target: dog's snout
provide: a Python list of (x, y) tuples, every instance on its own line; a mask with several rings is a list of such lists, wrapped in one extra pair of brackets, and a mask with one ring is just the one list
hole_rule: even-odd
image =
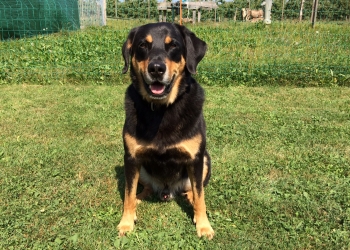
[(165, 73), (166, 69), (166, 65), (162, 62), (158, 62), (160, 61), (156, 62), (151, 62), (148, 66), (148, 72), (154, 77), (159, 77), (163, 75)]

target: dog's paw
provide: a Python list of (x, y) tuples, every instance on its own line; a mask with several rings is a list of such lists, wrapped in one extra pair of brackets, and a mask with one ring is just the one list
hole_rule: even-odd
[(204, 217), (197, 217), (199, 218), (194, 217), (193, 221), (196, 225), (196, 228), (198, 237), (203, 237), (201, 236), (207, 237), (210, 241), (214, 236), (214, 231), (210, 224), (210, 223), (207, 217), (206, 216)]
[(134, 228), (134, 223), (136, 220), (136, 215), (134, 219), (135, 220), (126, 220), (122, 219), (117, 227), (117, 228), (119, 232), (119, 236), (125, 236), (126, 233), (132, 231)]
[(132, 231), (134, 227), (134, 223), (130, 224), (119, 224), (118, 226), (119, 236), (125, 236), (126, 233)]
[(201, 236), (207, 237), (210, 241), (214, 236), (214, 231), (210, 225), (211, 224), (203, 226), (198, 226), (198, 225), (196, 226), (197, 232), (198, 237), (203, 237)]

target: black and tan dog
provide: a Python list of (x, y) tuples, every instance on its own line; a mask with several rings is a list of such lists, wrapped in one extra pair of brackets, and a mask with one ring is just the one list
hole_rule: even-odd
[[(136, 206), (138, 201), (150, 195), (154, 192), (158, 194), (161, 200), (167, 201), (171, 199), (178, 193), (185, 194), (194, 207), (194, 219), (199, 237), (204, 236), (210, 239), (215, 235), (207, 217), (204, 195), (204, 187), (209, 181), (211, 170), (210, 158), (206, 148), (206, 130), (202, 110), (204, 99), (204, 91), (190, 75), (196, 73), (197, 65), (205, 55), (206, 49), (206, 43), (198, 38), (193, 33), (183, 26), (167, 23), (155, 23), (138, 27), (131, 30), (123, 47), (123, 55), (125, 62), (123, 73), (127, 72), (130, 64), (130, 72), (132, 83), (126, 91), (125, 102), (126, 117), (123, 132), (124, 147), (125, 151), (124, 159), (126, 184), (123, 216), (118, 226), (120, 236), (133, 229), (136, 218)], [(143, 192), (136, 196), (138, 182), (144, 186)]]

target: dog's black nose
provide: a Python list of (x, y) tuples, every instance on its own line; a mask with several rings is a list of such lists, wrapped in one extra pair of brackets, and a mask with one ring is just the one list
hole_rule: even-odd
[(148, 66), (148, 72), (154, 77), (159, 77), (163, 75), (165, 73), (166, 69), (166, 65), (162, 62), (156, 61), (158, 62), (151, 62)]

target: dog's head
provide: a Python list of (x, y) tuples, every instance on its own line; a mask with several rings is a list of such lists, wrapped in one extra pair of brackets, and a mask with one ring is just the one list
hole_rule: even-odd
[(156, 103), (169, 105), (174, 102), (178, 94), (183, 77), (187, 75), (196, 73), (196, 68), (198, 64), (204, 56), (207, 48), (206, 43), (195, 36), (195, 34), (183, 26), (169, 23), (156, 23), (145, 25), (132, 29), (129, 34), (127, 40), (124, 44), (122, 49), (125, 65), (123, 69), (123, 73), (127, 72), (130, 64), (131, 76), (136, 87), (145, 100)]

